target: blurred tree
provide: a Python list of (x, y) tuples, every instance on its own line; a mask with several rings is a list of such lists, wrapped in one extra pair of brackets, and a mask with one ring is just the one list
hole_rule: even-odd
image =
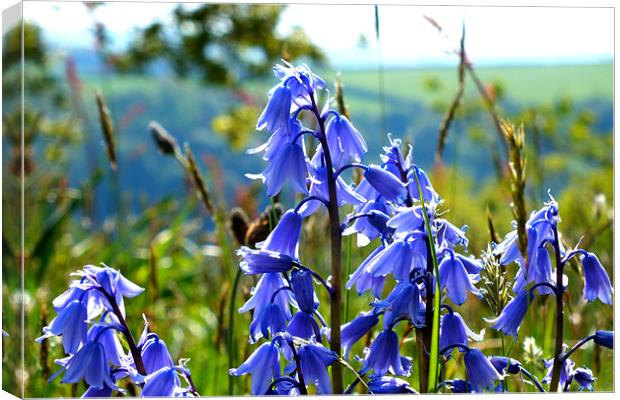
[(278, 5), (227, 4), (204, 4), (191, 9), (180, 5), (173, 11), (173, 23), (169, 26), (156, 22), (137, 32), (127, 51), (121, 54), (108, 53), (110, 63), (119, 72), (141, 72), (154, 62), (160, 60), (165, 60), (178, 76), (186, 77), (196, 74), (209, 83), (220, 84), (234, 84), (243, 79), (263, 74), (271, 69), (272, 65), (282, 58), (290, 60), (306, 57), (316, 62), (324, 62), (324, 57), (320, 50), (312, 43), (300, 27), (295, 27), (290, 34), (283, 36), (276, 31), (284, 6)]

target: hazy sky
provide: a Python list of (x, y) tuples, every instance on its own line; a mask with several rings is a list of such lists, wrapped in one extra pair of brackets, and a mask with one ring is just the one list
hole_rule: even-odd
[[(302, 26), (311, 39), (327, 53), (335, 66), (345, 67), (371, 61), (380, 55), (385, 63), (391, 65), (414, 65), (456, 63), (456, 57), (448, 52), (457, 47), (462, 23), (466, 25), (466, 43), (469, 56), (475, 62), (487, 64), (544, 63), (611, 60), (613, 56), (613, 10), (608, 8), (578, 8), (458, 7), (380, 6), (381, 39), (378, 45), (375, 39), (374, 22), (374, 7), (369, 5), (289, 5), (277, 29), (285, 33), (296, 25)], [(94, 16), (113, 32), (116, 45), (121, 46), (127, 41), (136, 26), (143, 26), (155, 20), (165, 22), (170, 20), (170, 12), (177, 4), (161, 3), (108, 3), (90, 15), (83, 4), (76, 2), (24, 2), (24, 16), (45, 27), (50, 45), (89, 47), (92, 42), (91, 28)], [(430, 16), (443, 26), (446, 37), (440, 34), (422, 16)], [(366, 37), (367, 48), (359, 48), (360, 36)]]

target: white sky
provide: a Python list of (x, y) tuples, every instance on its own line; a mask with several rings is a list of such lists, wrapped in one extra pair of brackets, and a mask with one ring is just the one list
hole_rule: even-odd
[[(462, 21), (466, 26), (466, 43), (469, 57), (476, 63), (507, 64), (516, 62), (539, 63), (610, 60), (614, 50), (614, 32), (613, 9), (606, 8), (479, 7), (397, 6), (380, 6), (381, 38), (381, 57), (386, 64), (400, 65), (432, 64), (454, 62), (456, 58), (445, 53), (458, 45)], [(323, 48), (335, 66), (351, 66), (361, 62), (369, 62), (369, 51), (376, 56), (377, 52), (374, 29), (374, 7), (370, 5), (306, 5), (297, 4), (288, 6), (277, 29), (284, 33), (296, 25), (302, 26), (313, 42)], [(23, 16), (45, 27), (50, 45), (90, 47), (92, 41), (91, 29), (93, 20), (84, 5), (78, 2), (47, 2), (25, 1)], [(134, 29), (156, 20), (163, 22), (170, 21), (170, 11), (177, 5), (168, 3), (109, 3), (95, 11), (94, 15), (113, 32), (118, 45), (122, 45)], [(432, 17), (443, 26), (450, 40), (441, 35), (422, 18), (423, 14)], [(361, 35), (366, 36), (371, 50), (357, 47)]]

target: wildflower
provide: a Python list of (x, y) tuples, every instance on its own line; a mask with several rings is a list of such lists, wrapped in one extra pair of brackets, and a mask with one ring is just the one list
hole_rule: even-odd
[(242, 257), (242, 261), (240, 263), (240, 268), (248, 275), (285, 272), (291, 269), (298, 261), (297, 259), (287, 255), (272, 251), (263, 249), (257, 250), (250, 249), (246, 247), (243, 247), (237, 251), (237, 254)]
[(264, 311), (273, 303), (282, 313), (286, 321), (290, 319), (292, 315), (288, 304), (296, 304), (293, 299), (289, 290), (277, 290), (283, 287), (288, 286), (281, 275), (277, 273), (267, 273), (262, 275), (255, 287), (253, 288), (251, 297), (248, 300), (238, 311), (242, 313), (254, 310), (253, 317), (250, 327), (250, 339), (252, 343), (258, 340), (267, 329), (271, 329), (271, 333), (282, 328), (275, 319), (274, 310)]
[(606, 304), (611, 304), (613, 289), (606, 271), (605, 270), (595, 254), (588, 252), (582, 256), (581, 260), (582, 262), (584, 278), (585, 283), (583, 293), (584, 299), (590, 302), (595, 300), (597, 298), (602, 302)]
[(612, 349), (614, 348), (614, 333), (615, 332), (611, 331), (600, 330), (595, 332), (594, 339), (593, 339), (595, 343), (601, 346), (603, 346), (607, 348)]
[[(456, 344), (468, 345), (468, 338), (477, 341), (482, 340), (484, 334), (484, 330), (479, 334), (477, 334), (468, 327), (459, 313), (449, 310), (451, 311), (441, 316), (440, 333), (440, 341), (439, 348), (443, 349)], [(460, 347), (459, 351), (463, 351)]]
[[(566, 358), (562, 363), (560, 371), (559, 386), (561, 388), (567, 387), (572, 381), (574, 377), (575, 373), (574, 367), (575, 363), (570, 359)], [(550, 383), (552, 379), (553, 370), (554, 366), (554, 358), (549, 360), (543, 360), (545, 368), (547, 368), (547, 373), (541, 382), (546, 384)]]
[(408, 382), (401, 379), (394, 377), (386, 376), (382, 376), (371, 379), (368, 383), (368, 387), (371, 394), (391, 394), (416, 393), (414, 389), (409, 386)]
[(59, 312), (58, 316), (51, 321), (50, 325), (43, 328), (43, 335), (35, 340), (40, 343), (45, 339), (52, 336), (62, 336), (62, 342), (65, 353), (72, 354), (76, 352), (81, 344), (86, 341), (86, 336), (88, 327), (87, 320), (87, 309), (83, 302), (76, 300), (72, 300)]
[(354, 284), (359, 295), (365, 292), (372, 289), (373, 295), (378, 298), (381, 297), (385, 281), (385, 276), (375, 276), (371, 271), (374, 260), (384, 251), (384, 246), (380, 245), (363, 261), (353, 274), (351, 274), (345, 286), (347, 289), (351, 289)]
[(352, 225), (346, 228), (342, 234), (345, 236), (357, 233), (357, 241), (358, 247), (363, 247), (378, 237), (388, 237), (393, 233), (393, 229), (388, 227), (387, 223), (390, 218), (388, 215), (388, 211), (384, 204), (375, 200), (368, 200), (358, 211), (358, 213), (353, 215), (353, 218), (359, 216)]
[(465, 353), (464, 359), (467, 375), (472, 389), (476, 392), (481, 392), (485, 390), (493, 390), (495, 386), (495, 381), (504, 379), (499, 374), (495, 368), (487, 358), (480, 350), (472, 348)]
[(471, 392), (471, 388), (468, 382), (464, 380), (460, 379), (456, 379), (452, 380), (448, 380), (444, 381), (446, 385), (450, 390), (453, 393), (469, 393)]
[(390, 372), (395, 375), (409, 376), (411, 372), (411, 363), (406, 357), (400, 357), (398, 336), (392, 329), (385, 329), (376, 337), (371, 346), (367, 351), (360, 374), (364, 374), (372, 368), (375, 376), (381, 376)]
[(384, 326), (390, 327), (403, 318), (410, 320), (415, 326), (419, 326), (418, 319), (422, 302), (420, 298), (420, 292), (418, 286), (407, 281), (408, 282), (399, 282), (385, 300), (376, 304), (380, 306), (385, 306), (388, 308), (384, 316)]
[[(100, 288), (109, 296), (115, 300), (123, 316), (125, 315), (123, 297), (132, 298), (142, 293), (144, 289), (123, 276), (120, 272), (103, 264), (103, 268), (92, 265), (87, 265), (78, 273), (88, 280), (85, 284), (83, 288)], [(93, 295), (102, 297), (100, 300), (109, 311), (114, 311), (112, 306), (104, 296), (97, 292), (93, 292)]]
[(298, 66), (288, 65), (276, 65), (273, 69), (274, 75), (285, 85), (291, 90), (293, 102), (299, 107), (311, 104), (310, 95), (315, 93), (318, 90), (324, 89), (326, 85), (323, 79), (312, 72), (306, 64), (302, 64)]
[(106, 358), (112, 365), (119, 366), (126, 364), (125, 360), (127, 357), (125, 353), (118, 337), (115, 333), (115, 330), (121, 330), (122, 328), (119, 324), (115, 323), (109, 324), (102, 324), (93, 324), (88, 332), (87, 341), (98, 341), (103, 346)]
[(465, 235), (467, 229), (467, 225), (460, 228), (457, 227), (448, 221), (440, 218), (434, 220), (438, 226), (436, 235), (439, 246), (452, 249), (456, 246), (459, 245), (466, 249), (468, 244), (468, 240)]
[(285, 84), (279, 84), (272, 89), (267, 105), (259, 117), (256, 127), (257, 130), (261, 130), (266, 129), (272, 132), (282, 128), (289, 121), (292, 98), (291, 90)]
[[(90, 386), (86, 390), (81, 397), (84, 398), (99, 398), (112, 397), (112, 394), (115, 389), (104, 384), (102, 388), (97, 388)], [(113, 383), (117, 381), (117, 380), (127, 376), (128, 374), (125, 368), (119, 368), (121, 369), (112, 370), (110, 373), (110, 377)], [(125, 392), (117, 387), (116, 388), (120, 393)]]
[(395, 234), (406, 233), (414, 231), (423, 231), (425, 222), (424, 219), (422, 206), (415, 206), (413, 207), (398, 207), (394, 216), (388, 221), (387, 226), (395, 230)]
[(591, 370), (587, 368), (581, 367), (576, 369), (575, 370), (574, 379), (580, 386), (579, 390), (582, 391), (586, 389), (590, 391), (593, 391), (592, 383), (597, 379), (593, 375)]
[(351, 347), (378, 323), (378, 316), (373, 312), (361, 312), (358, 316), (351, 321), (341, 327), (341, 343), (345, 357), (348, 358)]
[(80, 281), (73, 281), (68, 290), (67, 290), (55, 298), (52, 303), (55, 311), (59, 313), (73, 301), (76, 300), (81, 302), (86, 305), (87, 311), (87, 319), (90, 320), (96, 318), (105, 308), (103, 304), (103, 300), (101, 295), (92, 290), (90, 286), (83, 288)]
[(461, 305), (467, 300), (467, 290), (476, 295), (480, 295), (473, 283), (474, 279), (474, 275), (469, 275), (461, 259), (455, 257), (454, 253), (450, 251), (450, 255), (443, 258), (439, 265), (439, 278), (442, 289), (446, 287), (448, 296), (455, 304)]
[(337, 115), (329, 120), (325, 127), (326, 131), (327, 139), (330, 150), (334, 149), (338, 149), (343, 152), (345, 157), (352, 159), (359, 162), (363, 156), (368, 151), (367, 146), (365, 141), (360, 133), (345, 116), (339, 115)]
[(364, 176), (370, 185), (371, 185), (382, 195), (389, 201), (397, 202), (405, 197), (407, 193), (403, 184), (396, 176), (376, 165), (372, 164), (365, 169)]
[(141, 347), (141, 354), (147, 374), (150, 374), (164, 367), (173, 367), (174, 363), (171, 357), (164, 341), (159, 338), (157, 334), (150, 333), (147, 340), (145, 342)]
[(249, 373), (252, 378), (252, 382), (251, 386), (253, 395), (263, 395), (269, 387), (273, 379), (280, 376), (279, 354), (275, 345), (271, 343), (264, 343), (252, 353), (248, 359), (237, 368), (230, 369), (229, 373), (234, 376), (244, 375)]
[(294, 336), (306, 339), (311, 339), (312, 337), (321, 338), (321, 335), (319, 327), (315, 319), (312, 314), (299, 310), (293, 317), (289, 323), (287, 328), (287, 332)]
[(301, 310), (307, 313), (312, 313), (317, 308), (319, 304), (313, 288), (312, 277), (311, 272), (305, 269), (295, 269), (291, 275), (291, 285), (295, 298), (300, 309)]
[(313, 383), (321, 394), (328, 394), (332, 391), (327, 367), (337, 360), (335, 353), (318, 344), (308, 343), (300, 346), (297, 353), (300, 361), (301, 368), (306, 384)]
[[(427, 175), (424, 170), (414, 165), (413, 168), (408, 168), (407, 178), (409, 183), (408, 188), (409, 193), (412, 198), (421, 202), (418, 187), (414, 175), (417, 170), (418, 179), (424, 200), (425, 203), (435, 204), (439, 204), (440, 200), (440, 197), (433, 187)], [(408, 164), (412, 164), (410, 160), (411, 152), (408, 156), (409, 161)]]
[(526, 313), (529, 306), (533, 299), (533, 294), (528, 290), (522, 290), (505, 306), (498, 318), (497, 318), (488, 322), (494, 322), (493, 328), (509, 336), (517, 336), (520, 325)]
[(506, 373), (513, 374), (518, 374), (521, 370), (521, 363), (517, 360), (508, 357), (500, 356), (490, 356), (489, 359), (491, 363), (501, 375)]
[(68, 359), (66, 364), (63, 368), (65, 372), (61, 383), (77, 383), (83, 379), (90, 386), (96, 389), (103, 389), (105, 385), (116, 390), (118, 390), (116, 385), (112, 381), (110, 377), (108, 363), (103, 345), (97, 341), (91, 341), (86, 343), (72, 356)]
[(142, 390), (141, 397), (171, 397), (181, 395), (184, 391), (181, 387), (181, 383), (177, 371), (177, 367), (163, 367), (144, 377), (144, 385)]
[(307, 172), (306, 157), (300, 137), (296, 142), (283, 144), (277, 153), (263, 172), (259, 174), (245, 174), (249, 179), (259, 179), (264, 183), (267, 188), (267, 196), (272, 197), (278, 194), (286, 182), (290, 181), (293, 188), (296, 192), (307, 194), (308, 190), (306, 184)]

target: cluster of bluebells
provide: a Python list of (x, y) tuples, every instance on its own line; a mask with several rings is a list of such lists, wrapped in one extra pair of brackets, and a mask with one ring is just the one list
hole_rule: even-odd
[[(526, 263), (518, 247), (516, 229), (507, 234), (502, 242), (497, 245), (494, 251), (503, 266), (515, 262), (519, 267), (513, 286), (514, 297), (504, 308), (498, 318), (493, 321), (493, 328), (507, 335), (517, 337), (520, 326), (536, 294), (562, 296), (568, 286), (568, 279), (563, 273), (564, 267), (571, 258), (578, 257), (581, 262), (584, 283), (583, 292), (583, 299), (588, 302), (599, 300), (605, 304), (611, 304), (613, 291), (608, 274), (595, 254), (579, 248), (566, 250), (563, 246), (557, 226), (560, 221), (559, 206), (556, 200), (549, 194), (550, 200), (540, 209), (533, 212), (526, 224), (528, 242)], [(569, 391), (572, 381), (578, 382), (580, 390), (593, 390), (592, 384), (595, 380), (590, 369), (584, 367), (574, 368), (575, 363), (567, 356), (571, 354), (564, 352), (558, 356), (561, 361), (559, 388)], [(601, 346), (613, 349), (613, 331), (597, 331), (596, 333), (579, 342), (572, 351), (590, 340)], [(554, 365), (554, 357), (547, 360), (541, 360), (548, 371), (541, 382), (546, 383), (551, 382)], [(562, 277), (561, 282), (557, 282), (558, 269)], [(552, 254), (556, 260), (555, 270), (552, 261)]]
[[(353, 210), (340, 225), (343, 235), (357, 234), (357, 245), (364, 246), (374, 241), (378, 246), (350, 277), (346, 285), (347, 289), (355, 288), (359, 294), (370, 291), (375, 298), (369, 309), (341, 327), (343, 356), (348, 359), (352, 346), (377, 325), (382, 315), (383, 326), (361, 359), (360, 375), (368, 375), (368, 388), (373, 393), (406, 393), (414, 390), (398, 376), (409, 377), (412, 369), (411, 359), (400, 354), (400, 340), (393, 327), (401, 321), (408, 321), (417, 328), (428, 326), (431, 304), (427, 301), (434, 290), (435, 279), (439, 279), (441, 290), (453, 304), (462, 305), (470, 294), (479, 295), (476, 286), (482, 265), (476, 258), (467, 255), (466, 227), (459, 228), (440, 216), (438, 211), (441, 201), (423, 170), (413, 164), (411, 150), (406, 157), (402, 153), (400, 140), (390, 137), (379, 164), (361, 164), (368, 147), (360, 133), (346, 117), (331, 109), (329, 96), (320, 112), (317, 102), (318, 92), (325, 90), (325, 82), (304, 65), (297, 67), (286, 65), (273, 68), (279, 83), (270, 90), (268, 102), (257, 123), (257, 129), (271, 131), (270, 140), (249, 152), (263, 152), (268, 165), (262, 173), (248, 176), (264, 181), (269, 196), (277, 195), (288, 181), (292, 189), (307, 196), (294, 208), (287, 211), (268, 238), (255, 249), (241, 248), (238, 253), (241, 258), (240, 267), (246, 275), (261, 275), (250, 298), (239, 312), (253, 311), (250, 333), (250, 343), (265, 340), (241, 366), (230, 371), (233, 375), (252, 374), (252, 394), (278, 393), (289, 394), (303, 392), (313, 383), (319, 393), (330, 393), (330, 383), (326, 368), (338, 358), (321, 344), (328, 339), (330, 330), (319, 312), (313, 285), (314, 278), (330, 291), (330, 286), (315, 272), (304, 265), (299, 258), (299, 244), (303, 220), (317, 211), (324, 204), (350, 205)], [(477, 390), (493, 387), (501, 378), (488, 359), (477, 350), (467, 347), (470, 339), (479, 340), (480, 336), (469, 329), (458, 312), (446, 305), (447, 312), (442, 318), (441, 343), (448, 352), (456, 346), (462, 346), (472, 386)], [(356, 184), (348, 183), (340, 174), (351, 167), (363, 170), (361, 181)], [(318, 129), (303, 127), (300, 117), (301, 112), (313, 114)], [(308, 154), (303, 135), (311, 135), (319, 142), (312, 154)], [(431, 245), (437, 258), (439, 277), (433, 275)], [(330, 198), (328, 182), (329, 177), (335, 180), (336, 199)], [(384, 296), (384, 287), (389, 276), (395, 280), (392, 290)], [(280, 368), (279, 357), (286, 359), (284, 370)]]
[[(181, 362), (175, 365), (164, 342), (154, 333), (149, 331), (148, 324), (145, 318), (145, 327), (137, 343), (133, 339), (126, 322), (124, 299), (134, 297), (142, 293), (144, 289), (124, 277), (120, 272), (105, 265), (99, 266), (87, 265), (81, 270), (73, 274), (77, 279), (71, 282), (69, 289), (54, 299), (53, 306), (57, 315), (43, 330), (43, 335), (35, 341), (40, 342), (54, 336), (60, 337), (66, 357), (54, 360), (61, 368), (50, 378), (50, 382), (62, 373), (62, 383), (73, 384), (84, 381), (88, 387), (82, 397), (111, 397), (114, 392), (123, 393), (118, 381), (124, 379), (128, 379), (141, 389), (141, 396), (180, 396), (196, 395), (189, 369)], [(130, 348), (127, 352), (121, 343), (119, 335), (123, 335)]]

